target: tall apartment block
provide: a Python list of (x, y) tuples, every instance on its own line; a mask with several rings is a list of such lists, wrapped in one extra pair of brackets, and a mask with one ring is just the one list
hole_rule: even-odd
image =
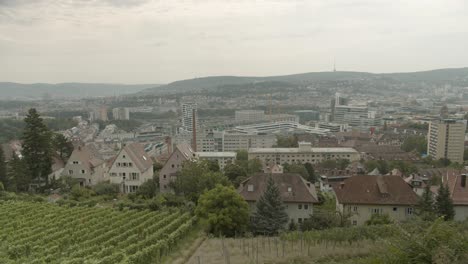
[(194, 113), (195, 111), (195, 119), (198, 119), (197, 104), (198, 103), (185, 102), (187, 103), (182, 103), (181, 107), (182, 113), (182, 128), (184, 131), (193, 132)]
[(427, 151), (428, 155), (435, 159), (439, 159), (444, 158), (451, 160), (453, 162), (463, 163), (464, 145), (465, 132), (466, 128), (466, 123), (461, 120), (453, 120), (448, 119), (444, 120), (436, 121), (431, 122), (429, 126), (428, 137), (428, 142)]

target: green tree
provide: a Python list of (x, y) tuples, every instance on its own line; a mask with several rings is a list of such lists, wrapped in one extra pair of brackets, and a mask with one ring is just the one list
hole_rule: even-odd
[(236, 160), (239, 161), (247, 161), (248, 159), (248, 152), (245, 150), (239, 150), (237, 151)]
[(253, 215), (252, 224), (253, 231), (258, 234), (271, 235), (277, 234), (279, 231), (284, 229), (288, 221), (288, 215), (286, 214), (285, 207), (281, 198), (280, 192), (278, 187), (272, 178), (273, 177), (269, 177), (267, 183), (266, 189), (259, 199), (256, 204), (256, 210)]
[(51, 172), (52, 160), (51, 133), (44, 123), (37, 111), (32, 107), (28, 112), (28, 114), (24, 120), (26, 125), (25, 126), (23, 136), (23, 153), (26, 166), (31, 176), (31, 180), (35, 180), (39, 182), (44, 182), (48, 186), (48, 176)]
[(218, 161), (214, 160), (207, 160), (208, 167), (210, 171), (215, 172), (219, 172), (220, 170), (219, 164)]
[(331, 160), (326, 160), (321, 162), (319, 165), (321, 167), (325, 169), (333, 169), (337, 168), (338, 164), (337, 166), (337, 161), (333, 159), (329, 159)]
[(401, 147), (401, 149), (407, 152), (416, 151), (421, 154), (425, 153), (427, 150), (427, 141), (425, 137), (423, 136), (408, 136), (404, 141)]
[(290, 173), (295, 173), (300, 175), (305, 179), (309, 179), (310, 176), (307, 170), (304, 165), (300, 164), (291, 164), (287, 166), (285, 166), (283, 167), (285, 172)]
[(261, 161), (259, 159), (255, 158), (248, 161), (248, 165), (247, 170), (248, 174), (251, 175), (262, 171), (263, 166)]
[(224, 167), (224, 173), (232, 183), (236, 186), (238, 185), (241, 180), (246, 178), (247, 174), (246, 170), (240, 166), (234, 163), (235, 164), (229, 164)]
[(287, 136), (277, 135), (277, 143), (275, 146), (275, 147), (284, 148), (291, 148), (298, 147), (298, 139), (297, 135)]
[(73, 151), (74, 147), (71, 141), (69, 141), (66, 137), (61, 134), (57, 133), (53, 135), (52, 140), (52, 144), (53, 148), (58, 154), (61, 159), (65, 161), (68, 159)]
[(31, 181), (31, 176), (28, 170), (27, 170), (25, 161), (23, 159), (19, 159), (15, 154), (8, 164), (7, 174), (7, 178), (8, 186), (7, 190), (14, 191), (24, 192), (29, 190), (29, 184)]
[(388, 214), (372, 214), (371, 218), (364, 223), (367, 225), (385, 225), (393, 223), (393, 222)]
[(220, 172), (213, 172), (209, 170), (208, 163), (204, 161), (198, 162), (192, 162), (191, 161), (184, 163), (182, 170), (178, 174), (175, 181), (171, 183), (171, 186), (174, 190), (176, 194), (183, 195), (190, 201), (196, 203), (200, 195), (205, 191), (212, 190), (217, 184), (226, 185), (224, 186), (230, 185), (228, 178)]
[(345, 170), (348, 166), (350, 163), (351, 162), (347, 159), (338, 159), (337, 161), (337, 165), (340, 170)]
[(249, 208), (247, 203), (236, 191), (232, 186), (228, 186), (216, 185), (215, 188), (202, 194), (199, 199), (195, 212), (198, 217), (206, 219), (209, 226), (209, 232), (213, 234), (227, 236), (231, 237), (238, 233), (241, 233), (245, 231), (248, 225), (249, 217)]
[(3, 150), (3, 149), (0, 144), (0, 183), (2, 183), (5, 189), (8, 185), (7, 176), (7, 171), (5, 157)]
[(424, 220), (432, 221), (435, 220), (436, 216), (436, 211), (435, 213), (433, 194), (431, 190), (430, 189), (430, 185), (426, 185), (422, 195), (419, 199), (417, 209), (417, 214)]
[(438, 216), (440, 216), (444, 218), (444, 220), (451, 220), (454, 218), (455, 214), (453, 203), (450, 192), (448, 186), (442, 183), (439, 188), (437, 197), (436, 198), (435, 206)]
[(307, 180), (313, 183), (314, 183), (318, 180), (317, 178), (317, 174), (316, 176), (315, 171), (313, 165), (310, 163), (305, 163), (304, 166), (307, 171), (309, 175), (309, 179), (308, 177)]
[(159, 192), (159, 179), (157, 175), (156, 175), (151, 179), (146, 181), (142, 184), (141, 184), (136, 193), (136, 194), (141, 196), (144, 198), (149, 199), (155, 197)]

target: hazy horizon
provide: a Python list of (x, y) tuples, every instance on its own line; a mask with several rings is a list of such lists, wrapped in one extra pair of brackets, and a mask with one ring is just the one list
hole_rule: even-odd
[(179, 80), (211, 76), (269, 76), (313, 72), (331, 71), (335, 60), (337, 70), (379, 73), (423, 71), (444, 68), (459, 68), (467, 66), (468, 58), (465, 48), (468, 44), (468, 3), (461, 1), (383, 1), (379, 2), (362, 0), (352, 1), (339, 0), (329, 1), (291, 1), (281, 0), (245, 1), (203, 0), (193, 1), (119, 0), (77, 0), (73, 1), (43, 0), (0, 0), (0, 81), (24, 83), (62, 83), (66, 82), (140, 84), (163, 84)]

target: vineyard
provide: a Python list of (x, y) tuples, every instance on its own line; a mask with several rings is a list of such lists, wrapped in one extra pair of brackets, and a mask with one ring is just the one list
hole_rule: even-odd
[(126, 210), (120, 211), (109, 208), (74, 207), (70, 208), (44, 203), (20, 202), (0, 202), (0, 263), (135, 263), (159, 263), (191, 229), (195, 220), (190, 213), (177, 210), (164, 210), (159, 212)]

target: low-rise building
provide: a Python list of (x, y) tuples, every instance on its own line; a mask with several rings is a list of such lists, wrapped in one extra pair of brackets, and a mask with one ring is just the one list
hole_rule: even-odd
[(226, 165), (234, 163), (236, 159), (237, 153), (235, 152), (197, 152), (196, 154), (199, 159), (201, 160), (216, 161), (218, 164), (220, 169), (223, 170)]
[(457, 170), (449, 170), (442, 178), (442, 183), (447, 185), (449, 189), (453, 202), (455, 213), (454, 219), (458, 221), (463, 221), (468, 219), (468, 195), (467, 176), (466, 171), (462, 174)]
[(336, 160), (341, 159), (345, 159), (351, 162), (360, 160), (360, 154), (355, 149), (351, 148), (332, 147), (328, 148), (313, 148), (309, 142), (299, 142), (299, 148), (251, 148), (248, 152), (249, 159), (259, 159), (264, 164), (268, 164), (272, 162), (278, 164), (313, 163), (319, 163), (323, 161), (332, 159)]
[(137, 191), (140, 185), (144, 183), (144, 182), (153, 178), (153, 163), (150, 157), (144, 150), (143, 146), (138, 143), (131, 143), (122, 148), (113, 161), (109, 171), (110, 179), (110, 183), (121, 184), (122, 193), (132, 193)]
[(281, 195), (283, 202), (286, 207), (286, 212), (289, 218), (289, 221), (293, 220), (296, 223), (301, 223), (313, 214), (313, 205), (318, 203), (317, 195), (315, 191), (315, 185), (303, 179), (299, 174), (287, 173), (258, 173), (249, 178), (241, 183), (238, 191), (242, 197), (246, 200), (249, 205), (252, 212), (256, 211), (256, 203), (260, 198), (266, 189), (268, 178), (271, 177), (277, 185)]
[(80, 186), (91, 186), (96, 184), (102, 182), (109, 180), (108, 175), (108, 167), (106, 162), (100, 155), (96, 149), (92, 145), (84, 146), (80, 145), (75, 148), (67, 162), (61, 174), (63, 176), (68, 176), (72, 178), (77, 180)]
[(189, 161), (197, 159), (197, 155), (189, 145), (185, 143), (175, 145), (174, 151), (170, 155), (159, 174), (159, 183), (161, 192), (170, 192), (170, 185), (169, 187), (170, 182), (175, 180), (177, 176), (177, 172), (182, 169), (183, 163)]
[(399, 176), (376, 176), (362, 175), (360, 176), (354, 176), (344, 180), (340, 185), (334, 188), (336, 196), (337, 210), (344, 215), (350, 215), (350, 220), (352, 225), (364, 225), (366, 221), (370, 219), (373, 214), (386, 214), (392, 219), (396, 221), (402, 221), (407, 220), (415, 214), (415, 207), (418, 202), (418, 196), (412, 189), (412, 187), (408, 184)]

